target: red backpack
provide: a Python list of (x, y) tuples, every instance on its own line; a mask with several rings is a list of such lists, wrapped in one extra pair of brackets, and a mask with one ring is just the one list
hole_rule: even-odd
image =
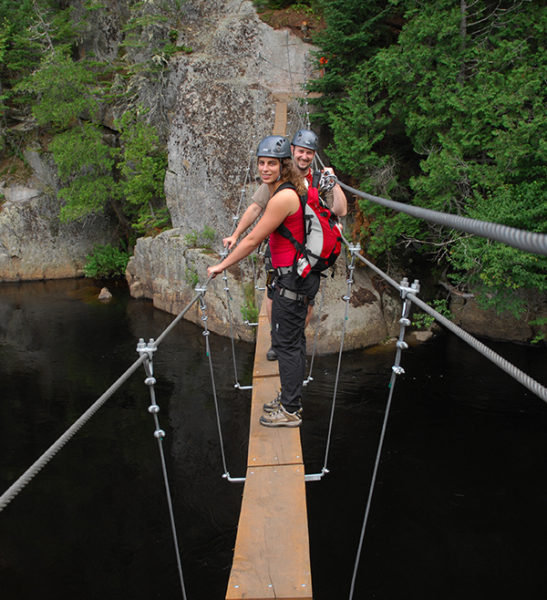
[(317, 187), (310, 185), (306, 194), (300, 196), (304, 217), (304, 240), (302, 244), (298, 242), (284, 224), (280, 225), (276, 231), (289, 240), (297, 250), (294, 266), (297, 274), (304, 278), (312, 271), (321, 272), (333, 265), (341, 252), (342, 236), (341, 230), (338, 224), (338, 218), (319, 196)]

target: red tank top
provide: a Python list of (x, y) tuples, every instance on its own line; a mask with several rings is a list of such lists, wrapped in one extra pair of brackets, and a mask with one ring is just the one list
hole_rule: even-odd
[[(292, 266), (296, 254), (296, 250), (291, 241), (280, 234), (276, 231), (270, 234), (269, 242), (273, 268)], [(287, 217), (283, 223), (289, 230), (297, 241), (302, 243), (304, 239), (304, 222), (302, 206), (300, 205), (296, 213)]]

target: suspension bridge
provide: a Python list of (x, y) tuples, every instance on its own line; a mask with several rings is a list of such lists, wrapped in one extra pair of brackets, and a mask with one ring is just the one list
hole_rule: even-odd
[[(342, 300), (346, 305), (345, 319), (341, 326), (341, 338), (323, 467), (319, 473), (306, 475), (299, 429), (290, 428), (272, 429), (259, 427), (258, 420), (264, 402), (270, 400), (279, 388), (279, 375), (276, 362), (268, 362), (265, 357), (269, 342), (269, 322), (263, 305), (258, 318), (257, 341), (253, 373), (251, 418), (246, 477), (232, 477), (227, 466), (208, 332), (206, 294), (210, 280), (196, 286), (194, 297), (156, 340), (139, 340), (137, 347), (138, 358), (73, 424), (53, 445), (49, 448), (0, 496), (0, 512), (13, 501), (23, 489), (85, 425), (130, 377), (143, 367), (150, 398), (149, 412), (153, 418), (166, 494), (181, 595), (186, 600), (183, 568), (163, 446), (165, 433), (160, 424), (155, 389), (154, 357), (162, 342), (191, 308), (197, 304), (202, 314), (203, 331), (210, 368), (212, 393), (215, 405), (224, 479), (233, 484), (244, 484), (243, 495), (232, 568), (226, 592), (226, 600), (248, 599), (263, 600), (271, 598), (304, 599), (313, 598), (306, 503), (306, 483), (319, 481), (329, 473), (328, 462), (344, 344), (345, 322), (353, 285), (353, 272), (358, 261), (373, 271), (397, 291), (401, 298), (400, 329), (388, 389), (388, 397), (366, 503), (349, 595), (353, 597), (373, 494), (381, 460), (384, 440), (397, 378), (404, 373), (402, 357), (407, 345), (404, 334), (411, 323), (409, 317), (412, 305), (418, 307), (540, 398), (547, 403), (546, 388), (435, 310), (419, 298), (420, 283), (404, 278), (398, 283), (362, 255), (359, 245), (343, 239), (350, 259), (347, 266), (347, 292)], [(402, 204), (357, 190), (331, 176), (324, 179), (324, 185), (338, 184), (346, 191), (362, 198), (421, 219), (509, 245), (526, 252), (547, 255), (547, 236), (499, 225)], [(272, 134), (286, 135), (288, 95), (275, 97), (276, 111)], [(315, 351), (310, 360), (310, 374), (305, 384), (311, 381)], [(234, 360), (237, 387), (243, 389), (237, 380), (237, 367)], [(229, 280), (224, 272), (225, 286)]]

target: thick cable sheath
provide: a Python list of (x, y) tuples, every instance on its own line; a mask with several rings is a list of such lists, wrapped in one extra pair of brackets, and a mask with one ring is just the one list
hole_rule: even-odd
[(435, 211), (374, 196), (346, 185), (336, 179), (336, 181), (343, 189), (375, 203), (424, 220), (506, 244), (524, 251), (538, 254), (547, 255), (547, 235), (518, 229), (499, 224), (481, 221), (465, 217)]

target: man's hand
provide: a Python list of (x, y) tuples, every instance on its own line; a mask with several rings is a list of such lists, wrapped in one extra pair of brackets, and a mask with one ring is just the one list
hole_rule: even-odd
[(228, 249), (232, 250), (232, 248), (236, 243), (239, 237), (233, 234), (232, 235), (222, 239), (224, 247), (228, 246)]

